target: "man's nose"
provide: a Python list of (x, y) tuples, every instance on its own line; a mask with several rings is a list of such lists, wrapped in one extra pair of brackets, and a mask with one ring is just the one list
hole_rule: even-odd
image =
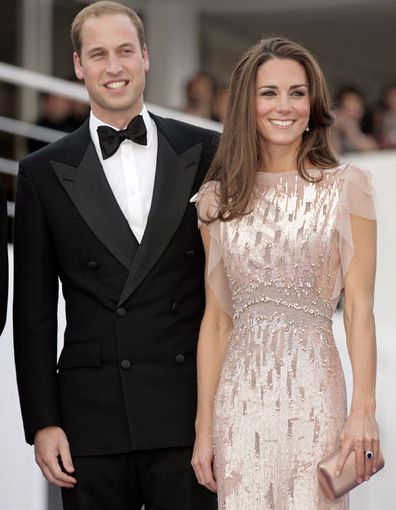
[(121, 63), (119, 59), (116, 55), (109, 55), (108, 59), (107, 60), (107, 71), (112, 74), (118, 74), (121, 70), (122, 72), (122, 67)]

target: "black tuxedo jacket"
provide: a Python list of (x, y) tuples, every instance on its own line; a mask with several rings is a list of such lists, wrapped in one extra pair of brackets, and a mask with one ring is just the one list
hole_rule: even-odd
[[(214, 154), (218, 137), (217, 133), (153, 115), (158, 131), (158, 155), (153, 197), (147, 225), (141, 244), (137, 242), (111, 191), (90, 137), (88, 121), (78, 130), (21, 161), (17, 188), (15, 226), (15, 265), (14, 336), (18, 386), (27, 441), (32, 444), (36, 430), (49, 425), (60, 425), (67, 434), (73, 455), (110, 454), (142, 449), (192, 445), (196, 407), (196, 342), (204, 307), (203, 271), (204, 255), (197, 224), (195, 206), (188, 201), (199, 188)], [(66, 305), (66, 326), (63, 349), (57, 365), (57, 321), (58, 277), (61, 282)]]
[(7, 225), (8, 221), (7, 210), (7, 201), (1, 178), (0, 181), (0, 335), (4, 328), (6, 320), (7, 312), (8, 288), (8, 259), (7, 236)]

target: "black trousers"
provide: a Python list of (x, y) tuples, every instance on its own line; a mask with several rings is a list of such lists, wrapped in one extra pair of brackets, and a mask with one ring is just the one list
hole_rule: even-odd
[(136, 451), (125, 454), (102, 456), (73, 457), (77, 483), (74, 489), (62, 489), (62, 495), (64, 510), (141, 510), (143, 503), (146, 510), (217, 510), (217, 496), (198, 484), (191, 464), (192, 448), (168, 448), (163, 449)]

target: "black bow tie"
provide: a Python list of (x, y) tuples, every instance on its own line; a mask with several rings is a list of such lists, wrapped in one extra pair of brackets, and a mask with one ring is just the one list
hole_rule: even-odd
[(126, 129), (123, 129), (118, 131), (108, 126), (99, 126), (97, 129), (102, 155), (104, 160), (112, 156), (118, 149), (120, 145), (124, 140), (128, 139), (141, 145), (147, 145), (147, 130), (142, 116), (138, 115), (131, 120)]

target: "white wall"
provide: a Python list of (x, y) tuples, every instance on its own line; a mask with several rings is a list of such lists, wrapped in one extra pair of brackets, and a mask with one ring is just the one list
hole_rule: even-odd
[[(395, 192), (396, 188), (396, 152), (382, 152), (363, 156), (359, 154), (350, 158), (362, 167), (372, 170), (378, 198), (379, 236), (376, 302), (376, 312), (378, 347), (378, 415), (386, 467), (368, 483), (364, 484), (353, 492), (351, 499), (351, 510), (391, 510), (395, 508), (394, 497), (394, 481), (396, 470), (396, 444), (391, 434), (396, 422), (395, 390), (396, 358), (396, 347), (394, 341), (396, 326), (396, 273), (393, 262), (396, 257), (396, 234), (395, 230), (396, 206)], [(25, 445), (24, 441), (16, 387), (13, 357), (10, 301), (9, 310), (9, 319), (0, 342), (0, 402), (1, 408), (0, 431), (0, 508), (6, 510), (46, 510), (46, 487), (40, 473), (33, 460), (33, 449)], [(341, 316), (337, 315), (334, 322), (334, 329), (345, 369), (349, 391), (351, 384), (350, 368), (346, 351)], [(10, 273), (12, 276), (12, 252), (10, 248)], [(10, 286), (10, 299), (12, 295), (12, 280)]]
[[(382, 447), (386, 465), (383, 471), (377, 474), (372, 480), (353, 491), (351, 497), (351, 510), (392, 510), (396, 508), (394, 493), (394, 483), (396, 471), (396, 445), (393, 434), (396, 422), (395, 388), (396, 358), (395, 334), (396, 328), (396, 272), (395, 268), (396, 250), (396, 152), (386, 151), (364, 155), (360, 154), (352, 155), (345, 159), (355, 163), (372, 172), (377, 196), (378, 228), (378, 252), (375, 309), (378, 351), (377, 404), (377, 418), (380, 428)], [(349, 392), (351, 387), (351, 374), (343, 330), (341, 313), (334, 320), (334, 332), (339, 346), (346, 375)]]

